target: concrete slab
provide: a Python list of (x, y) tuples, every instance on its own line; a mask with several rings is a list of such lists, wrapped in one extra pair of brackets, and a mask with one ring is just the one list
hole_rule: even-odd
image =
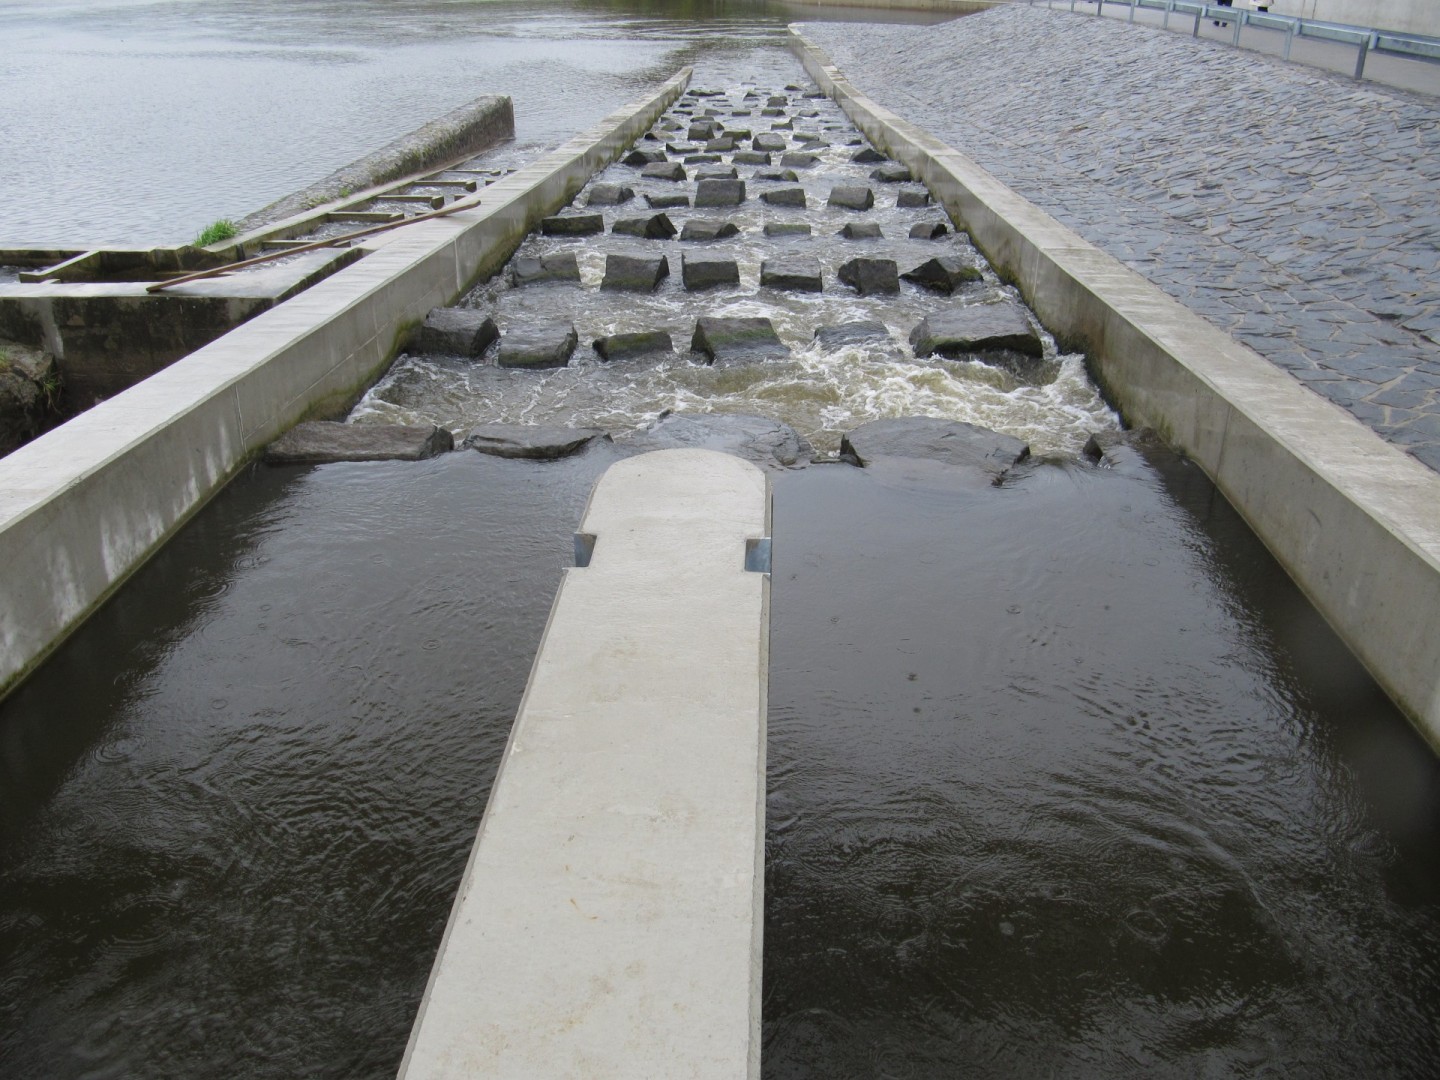
[(709, 450), (681, 449), (651, 452), (616, 463), (598, 482), (580, 529), (595, 540), (588, 567), (568, 570), (557, 596), (402, 1065), (402, 1080), (677, 1077), (726, 1079), (759, 1076), (759, 1046), (769, 574), (746, 572), (747, 542), (770, 535), (767, 475), (751, 463)]

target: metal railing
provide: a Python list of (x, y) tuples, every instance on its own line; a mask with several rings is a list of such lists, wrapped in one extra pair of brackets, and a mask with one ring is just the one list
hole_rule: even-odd
[[(1285, 32), (1282, 58), (1289, 60), (1293, 41), (1301, 37), (1354, 45), (1358, 48), (1353, 78), (1362, 79), (1367, 58), (1372, 51), (1414, 59), (1440, 61), (1440, 38), (1360, 27), (1190, 0), (1069, 0), (1069, 9), (1074, 12), (1078, 3), (1094, 3), (1097, 16), (1103, 14), (1105, 6), (1129, 8), (1128, 22), (1134, 22), (1136, 9), (1146, 9), (1164, 12), (1162, 26), (1168, 29), (1172, 15), (1193, 16), (1192, 36), (1198, 37), (1203, 19), (1233, 27), (1232, 45), (1239, 46), (1242, 29), (1248, 26)], [(1036, 0), (1028, 0), (1032, 7)]]

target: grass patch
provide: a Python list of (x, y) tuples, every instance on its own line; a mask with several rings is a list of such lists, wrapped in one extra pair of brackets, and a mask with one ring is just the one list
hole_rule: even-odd
[(234, 238), (237, 234), (237, 225), (229, 219), (221, 219), (212, 223), (199, 233), (195, 241), (195, 246), (202, 247), (211, 245)]

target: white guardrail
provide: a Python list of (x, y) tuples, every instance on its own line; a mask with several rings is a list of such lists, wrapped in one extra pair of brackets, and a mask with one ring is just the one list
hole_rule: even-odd
[[(1347, 25), (1193, 0), (1069, 0), (1070, 11), (1076, 11), (1077, 3), (1094, 3), (1096, 15), (1102, 15), (1106, 4), (1129, 8), (1129, 21), (1133, 22), (1137, 8), (1164, 12), (1163, 26), (1168, 29), (1172, 15), (1193, 16), (1192, 36), (1198, 36), (1202, 20), (1207, 19), (1233, 27), (1232, 45), (1239, 45), (1242, 30), (1248, 26), (1285, 32), (1283, 58), (1289, 60), (1293, 41), (1297, 36), (1354, 45), (1358, 48), (1353, 78), (1362, 79), (1367, 58), (1371, 52), (1380, 52), (1412, 59), (1440, 61), (1440, 38)], [(1028, 0), (1031, 7), (1036, 0)]]

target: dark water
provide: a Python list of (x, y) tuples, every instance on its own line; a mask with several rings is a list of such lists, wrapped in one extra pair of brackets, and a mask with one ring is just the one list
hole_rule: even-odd
[(765, 1076), (770, 1077), (1433, 1077), (1440, 1046), (1440, 772), (1433, 758), (1196, 468), (1160, 453), (1117, 470), (1046, 465), (1007, 487), (969, 490), (892, 480), (836, 465), (781, 477), (776, 487), (765, 951)]

